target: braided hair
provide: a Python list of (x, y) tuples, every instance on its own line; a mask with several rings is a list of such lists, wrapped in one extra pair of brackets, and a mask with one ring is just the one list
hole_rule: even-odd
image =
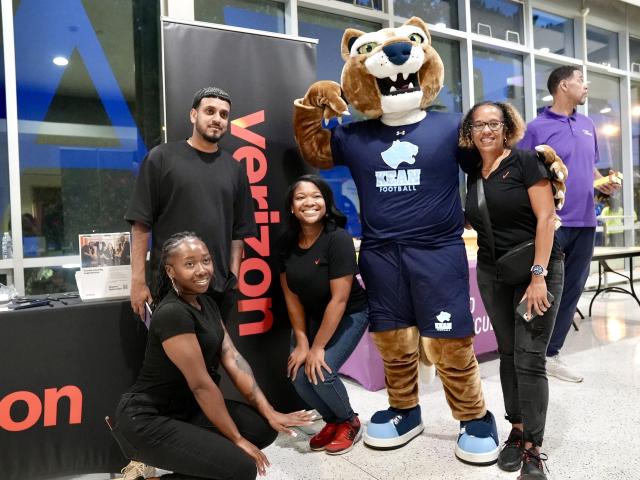
[(172, 283), (166, 271), (167, 259), (174, 253), (184, 240), (190, 240), (194, 239), (202, 241), (203, 240), (192, 231), (183, 231), (172, 235), (163, 243), (160, 260), (157, 272), (157, 279), (155, 291), (153, 293), (154, 303), (158, 304), (172, 288)]

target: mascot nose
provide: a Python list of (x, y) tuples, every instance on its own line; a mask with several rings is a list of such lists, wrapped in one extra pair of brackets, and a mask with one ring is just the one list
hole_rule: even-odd
[(392, 63), (396, 65), (401, 65), (405, 63), (410, 56), (412, 47), (412, 43), (408, 42), (398, 42), (386, 46), (382, 49)]

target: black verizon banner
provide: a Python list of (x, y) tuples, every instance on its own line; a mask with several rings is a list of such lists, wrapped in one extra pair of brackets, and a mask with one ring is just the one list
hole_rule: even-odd
[(289, 344), (290, 327), (280, 289), (275, 244), (282, 230), (284, 195), (289, 184), (308, 169), (298, 155), (292, 128), (293, 99), (302, 97), (316, 76), (316, 49), (313, 43), (290, 37), (268, 35), (208, 25), (179, 23), (165, 20), (163, 26), (164, 79), (167, 141), (186, 139), (192, 131), (189, 114), (193, 93), (204, 86), (217, 86), (228, 92), (232, 98), (231, 120), (228, 132), (221, 142), (221, 147), (245, 165), (254, 202), (259, 235), (246, 241), (245, 256), (240, 267), (238, 312), (228, 323), (229, 330), (237, 346), (253, 367), (255, 375), (268, 398), (277, 408), (288, 409), (299, 406), (296, 395), (285, 375)]

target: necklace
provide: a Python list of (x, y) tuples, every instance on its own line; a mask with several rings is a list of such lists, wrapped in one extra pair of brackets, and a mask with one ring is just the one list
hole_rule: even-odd
[(485, 176), (491, 173), (500, 163), (500, 162), (510, 154), (510, 150), (509, 149), (505, 149), (490, 165), (483, 168), (481, 168), (481, 173)]

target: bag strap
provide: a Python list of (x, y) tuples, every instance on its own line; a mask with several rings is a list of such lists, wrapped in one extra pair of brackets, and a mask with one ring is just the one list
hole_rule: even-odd
[(476, 181), (477, 191), (478, 206), (484, 225), (494, 265), (496, 260), (495, 255), (495, 246), (493, 232), (491, 225), (490, 217), (486, 202), (484, 191), (484, 180), (481, 174), (479, 174)]

